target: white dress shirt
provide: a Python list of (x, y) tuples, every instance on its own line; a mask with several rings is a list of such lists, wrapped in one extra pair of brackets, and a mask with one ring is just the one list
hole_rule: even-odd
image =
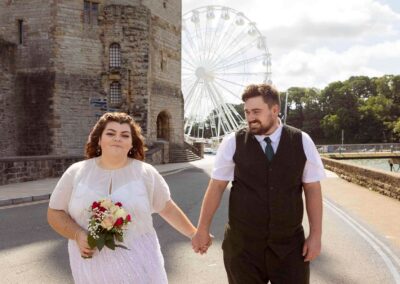
[[(214, 163), (214, 167), (211, 175), (213, 179), (228, 181), (233, 181), (234, 177), (234, 170), (235, 164), (233, 160), (233, 157), (236, 150), (236, 140), (235, 133), (228, 134), (230, 135), (225, 136), (218, 149)], [(322, 161), (314, 143), (308, 133), (302, 132), (302, 140), (304, 152), (307, 160), (303, 171), (302, 180), (303, 183), (310, 183), (319, 181), (327, 177), (326, 176)], [(280, 123), (279, 127), (270, 135), (269, 135), (274, 153), (276, 153), (282, 133), (282, 124)], [(255, 135), (256, 139), (260, 143), (260, 147), (264, 150), (266, 146), (264, 139), (267, 135)]]

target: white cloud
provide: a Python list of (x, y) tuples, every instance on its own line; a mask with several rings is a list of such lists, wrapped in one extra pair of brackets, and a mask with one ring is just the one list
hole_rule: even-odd
[(399, 73), (400, 59), (400, 40), (393, 42), (386, 42), (368, 46), (354, 46), (343, 52), (337, 52), (333, 50), (325, 48), (321, 48), (311, 52), (293, 51), (280, 58), (273, 67), (274, 73), (274, 82), (279, 89), (283, 90), (292, 86), (317, 87), (322, 88), (331, 82), (339, 80), (345, 80), (352, 76), (360, 75), (375, 76), (380, 76), (387, 74)]
[(252, 21), (256, 22), (259, 29), (267, 37), (268, 47), (272, 55), (272, 63), (273, 81), (281, 91), (291, 86), (325, 87), (328, 83), (338, 80), (344, 80), (353, 75), (379, 76), (385, 74), (400, 74), (400, 14), (390, 7), (390, 2), (383, 3), (376, 0), (345, 0), (327, 1), (305, 0), (282, 0), (278, 1), (268, 0), (205, 0), (201, 1), (189, 0), (183, 0), (183, 12), (188, 11), (199, 6), (214, 5), (227, 6), (242, 12)]

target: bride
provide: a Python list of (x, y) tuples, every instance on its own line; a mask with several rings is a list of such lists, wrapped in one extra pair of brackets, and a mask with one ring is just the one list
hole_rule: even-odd
[[(158, 239), (154, 228), (151, 213), (157, 213), (181, 233), (189, 238), (195, 233), (196, 229), (177, 205), (171, 199), (168, 185), (154, 167), (144, 162), (144, 144), (140, 129), (130, 116), (124, 113), (106, 113), (99, 120), (93, 128), (89, 136), (86, 146), (86, 160), (71, 165), (60, 179), (51, 196), (48, 211), (48, 222), (57, 233), (68, 239), (68, 249), (71, 269), (75, 283), (168, 283)], [(125, 210), (132, 216), (132, 220), (124, 234), (124, 245), (128, 250), (118, 248), (111, 250), (105, 247), (100, 251), (90, 249), (87, 239), (88, 220), (90, 216), (88, 209), (92, 203), (105, 197), (109, 198), (114, 202), (121, 202)]]

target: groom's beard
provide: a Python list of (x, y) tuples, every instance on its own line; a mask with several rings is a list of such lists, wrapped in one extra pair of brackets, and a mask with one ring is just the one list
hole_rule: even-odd
[(250, 122), (248, 122), (248, 125), (250, 133), (254, 135), (264, 135), (273, 127), (274, 123), (272, 120), (267, 124), (263, 125), (260, 120), (257, 120), (257, 119)]

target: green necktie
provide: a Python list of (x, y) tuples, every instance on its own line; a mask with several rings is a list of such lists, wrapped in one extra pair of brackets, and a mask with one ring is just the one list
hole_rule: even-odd
[(274, 156), (274, 152), (271, 144), (271, 139), (269, 137), (265, 137), (264, 140), (267, 144), (265, 148), (265, 154), (268, 160), (271, 162)]

